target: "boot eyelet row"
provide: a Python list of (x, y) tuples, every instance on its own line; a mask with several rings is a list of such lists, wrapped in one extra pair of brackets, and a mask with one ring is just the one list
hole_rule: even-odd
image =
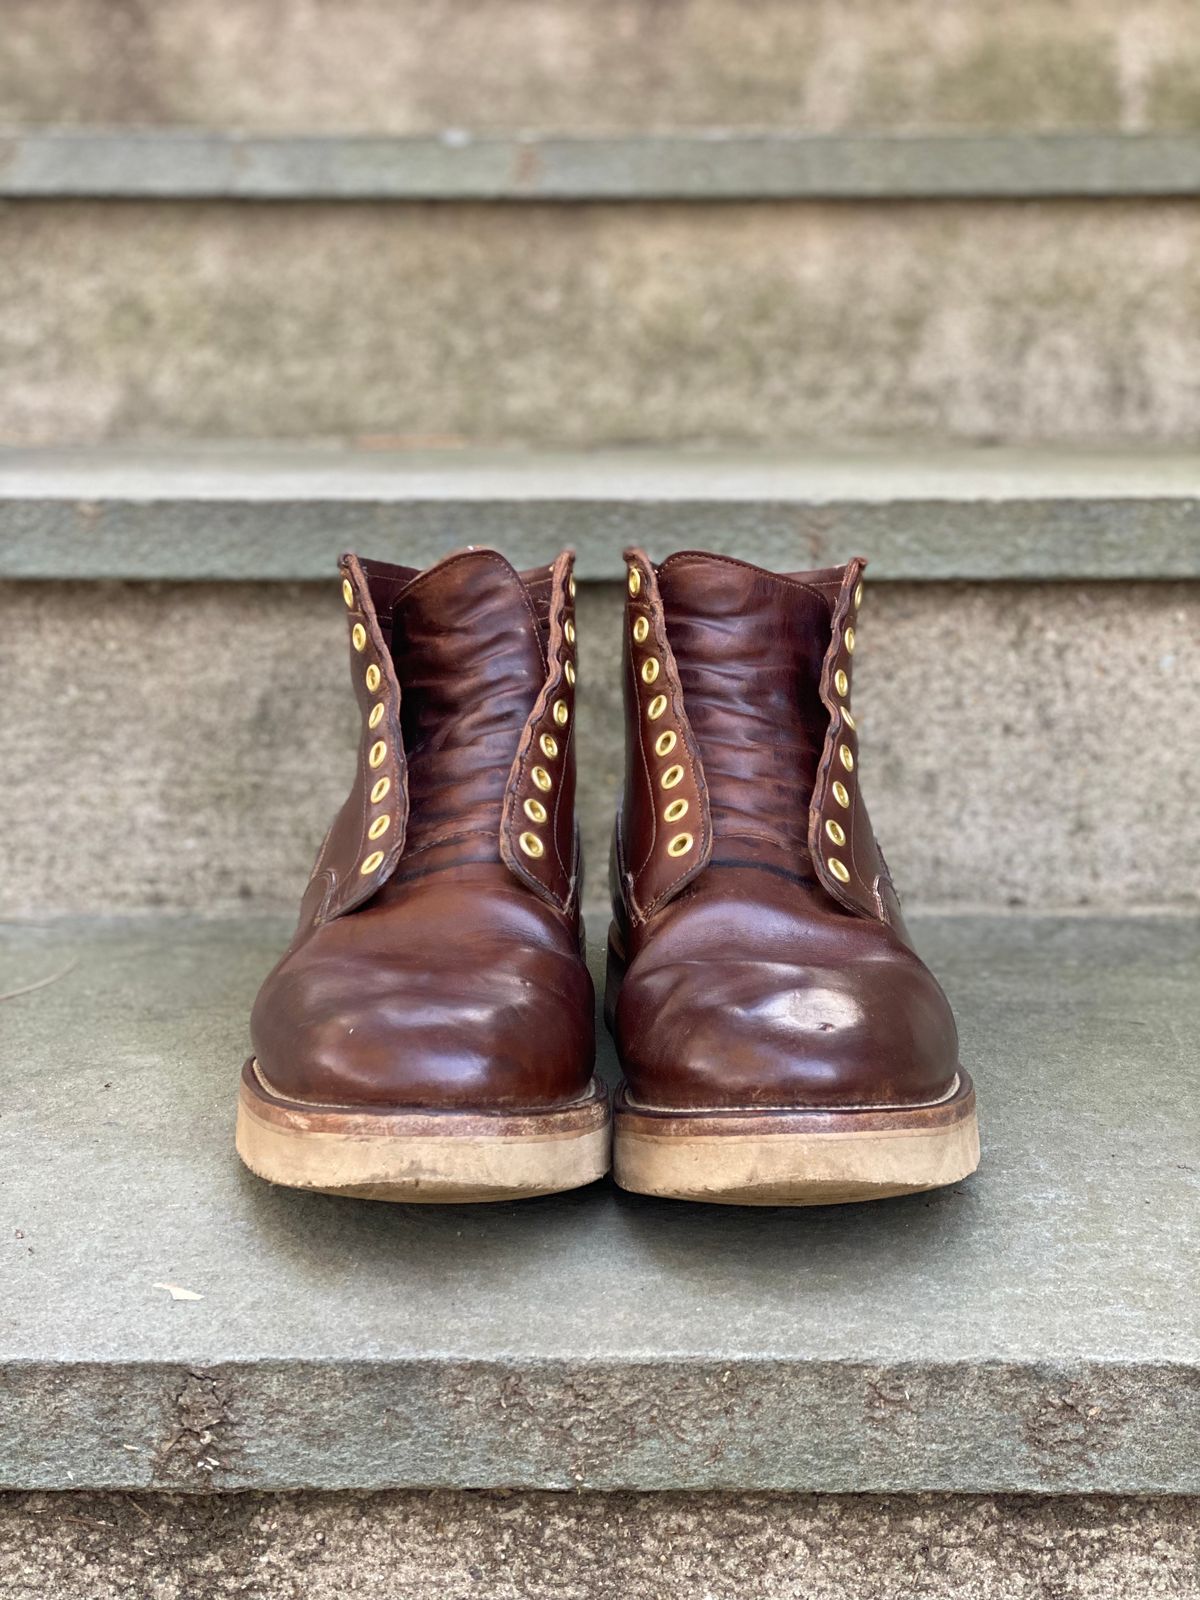
[[(677, 859), (690, 853), (695, 844), (694, 835), (685, 832), (674, 835), (667, 843), (666, 850), (669, 857)], [(658, 656), (647, 656), (641, 663), (638, 674), (645, 685), (651, 686), (659, 680), (663, 664)], [(673, 753), (678, 743), (678, 733), (673, 729), (666, 729), (654, 740), (654, 753), (664, 759)], [(689, 802), (681, 798), (669, 802), (662, 814), (666, 823), (677, 823), (688, 813)], [(643, 645), (650, 635), (650, 621), (646, 615), (640, 614), (632, 621), (631, 634), (635, 645)], [(667, 790), (677, 787), (683, 780), (684, 768), (677, 763), (667, 768), (659, 778), (660, 787)], [(668, 697), (660, 692), (651, 699), (646, 708), (646, 717), (652, 722), (660, 719), (668, 709)], [(635, 598), (641, 593), (642, 579), (639, 568), (631, 566), (629, 570), (629, 595)]]
[[(541, 859), (545, 854), (545, 846), (541, 838), (530, 830), (519, 835), (518, 844), (524, 854), (534, 860)], [(531, 796), (523, 801), (523, 812), (531, 823), (540, 826), (547, 822), (549, 813), (542, 802)], [(538, 738), (539, 749), (547, 761), (554, 761), (560, 753), (559, 742), (553, 734), (544, 731)], [(554, 785), (551, 775), (545, 767), (538, 765), (531, 768), (530, 777), (535, 786), (544, 793), (549, 793)], [(566, 699), (560, 698), (553, 703), (551, 714), (555, 723), (564, 728), (570, 720), (570, 707)], [(563, 674), (568, 686), (574, 687), (577, 675), (573, 660), (564, 654), (560, 658)], [(569, 616), (563, 621), (563, 636), (567, 644), (573, 646), (577, 637), (575, 621)], [(575, 599), (576, 585), (573, 575), (568, 582), (568, 593), (571, 600)]]
[[(381, 839), (390, 829), (392, 818), (387, 812), (375, 816), (367, 830), (366, 838), (372, 842)], [(364, 669), (364, 683), (369, 693), (376, 694), (382, 683), (382, 672), (377, 662), (369, 662)], [(385, 775), (375, 781), (369, 795), (371, 804), (378, 805), (386, 799), (391, 790), (391, 779)], [(370, 876), (384, 861), (384, 851), (373, 850), (364, 857), (358, 869), (360, 876)], [(387, 742), (381, 739), (372, 743), (367, 759), (370, 769), (377, 769), (388, 756)], [(369, 641), (367, 632), (362, 622), (355, 622), (351, 629), (351, 641), (355, 652), (365, 652)], [(371, 708), (366, 719), (367, 728), (372, 731), (379, 727), (386, 714), (386, 703), (380, 699)], [(348, 608), (354, 608), (356, 596), (351, 580), (343, 572), (341, 588), (343, 600)]]

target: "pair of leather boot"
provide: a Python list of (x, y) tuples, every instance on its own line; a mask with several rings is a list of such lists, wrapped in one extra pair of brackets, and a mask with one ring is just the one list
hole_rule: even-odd
[(737, 1203), (813, 1205), (930, 1189), (966, 1176), (979, 1160), (973, 1089), (959, 1064), (955, 1024), (946, 997), (910, 945), (893, 887), (861, 798), (851, 687), (863, 565), (783, 575), (715, 555), (683, 551), (656, 568), (640, 550), (628, 551), (624, 651), (626, 776), (612, 852), (606, 1012), (624, 1075), (613, 1106), (594, 1068), (593, 989), (585, 958), (575, 786), (576, 629), (571, 555), (520, 574), (496, 550), (470, 549), (421, 571), (344, 556), (340, 573), (361, 727), (355, 784), (319, 851), (292, 944), (259, 991), (240, 1094), (237, 1147), (251, 1169), (275, 1183), (405, 1202), (497, 1200), (550, 1193), (594, 1181), (613, 1163), (619, 1184), (642, 1193)]

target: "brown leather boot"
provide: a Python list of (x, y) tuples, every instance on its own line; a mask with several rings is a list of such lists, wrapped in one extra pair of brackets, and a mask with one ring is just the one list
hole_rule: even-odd
[(779, 575), (715, 555), (684, 551), (655, 568), (641, 551), (629, 551), (625, 676), (627, 753), (624, 797), (615, 837), (607, 1012), (627, 1080), (617, 1098), (614, 1166), (618, 1183), (640, 1192), (732, 1203), (801, 1205), (857, 1200), (926, 1189), (959, 1180), (978, 1165), (973, 1086), (959, 1064), (955, 1023), (942, 990), (911, 948), (896, 896), (861, 797), (850, 685), (864, 561), (815, 572)]
[(361, 730), (356, 780), (317, 857), (292, 944), (259, 992), (250, 1023), (254, 1055), (242, 1072), (236, 1145), (247, 1166), (272, 1182), (359, 1196), (412, 1202), (508, 1199), (582, 1186), (608, 1170), (609, 1120), (605, 1091), (594, 1075), (593, 990), (583, 953), (573, 745), (575, 634), (571, 554), (536, 572), (519, 574), (494, 550), (467, 550), (422, 571), (344, 557), (341, 572)]

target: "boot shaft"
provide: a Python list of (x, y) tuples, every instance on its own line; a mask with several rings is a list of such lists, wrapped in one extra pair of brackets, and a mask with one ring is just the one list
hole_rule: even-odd
[(903, 928), (898, 903), (858, 786), (858, 730), (850, 706), (856, 619), (862, 600), (862, 559), (821, 571), (775, 574), (736, 560), (700, 552), (680, 552), (656, 568), (641, 551), (630, 550), (625, 634), (626, 782), (614, 856), (619, 894), (634, 922), (649, 919), (714, 862), (779, 872), (819, 888), (847, 911)]
[(576, 682), (573, 556), (564, 552), (552, 566), (521, 574), (493, 550), (467, 550), (448, 557), (425, 571), (344, 556), (340, 567), (350, 638), (351, 673), (362, 720), (354, 785), (321, 850), (303, 906), (302, 924), (339, 916), (412, 876), (471, 862), (500, 861), (530, 889), (562, 910), (577, 911), (579, 870), (575, 822), (574, 690)]

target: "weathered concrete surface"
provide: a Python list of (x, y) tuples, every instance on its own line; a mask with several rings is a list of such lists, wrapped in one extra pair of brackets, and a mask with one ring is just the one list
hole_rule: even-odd
[(580, 130), (716, 125), (846, 128), (1195, 128), (1200, 94), (1200, 45), (1189, 0), (1152, 0), (1132, 8), (1118, 0), (1014, 0), (1003, 7), (965, 6), (955, 0), (820, 0), (759, 0), (750, 15), (738, 0), (619, 0), (602, 6), (578, 0), (225, 0), (5, 0), (5, 49), (0, 55), (0, 122), (164, 123), (280, 129), (313, 127), (402, 131), (457, 127)]
[(1200, 427), (1200, 208), (1180, 202), (769, 204), (544, 206), (29, 202), (0, 205), (0, 368), (0, 441), (16, 444), (91, 442), (120, 438), (369, 436), (379, 443), (516, 442), (582, 446), (719, 441), (736, 444), (885, 437), (1021, 443), (1145, 441), (1196, 443)]
[[(560, 1198), (487, 1207), (391, 1207), (271, 1189), (238, 1167), (231, 1140), (234, 1093), (253, 991), (287, 935), (283, 924), (241, 921), (6, 929), (0, 939), (4, 1003), (0, 1087), (0, 1486), (13, 1488), (474, 1487), (1163, 1492), (1200, 1493), (1200, 1326), (1194, 1313), (1200, 1188), (1194, 1042), (1200, 1029), (1200, 919), (946, 918), (919, 921), (915, 934), (957, 1009), (964, 1058), (978, 1082), (985, 1153), (979, 1174), (954, 1188), (891, 1203), (793, 1212), (650, 1202), (599, 1185)], [(600, 1033), (601, 1069), (615, 1073), (610, 1044)], [(164, 1284), (202, 1297), (177, 1301)]]
[(372, 200), (850, 199), (1180, 196), (1200, 193), (1200, 134), (848, 135), (714, 132), (604, 136), (439, 134), (431, 136), (226, 134), (173, 130), (24, 130), (0, 136), (0, 196), (11, 198), (144, 198)]
[[(344, 615), (336, 586), (12, 584), (0, 588), (0, 680), (6, 685), (0, 729), (0, 836), (6, 844), (0, 916), (169, 908), (223, 911), (247, 903), (293, 911), (320, 840), (349, 783), (357, 727), (345, 660)], [(864, 784), (879, 832), (908, 903), (1061, 906), (1194, 905), (1200, 892), (1200, 586), (1164, 585), (868, 585), (855, 704), (863, 729)], [(581, 586), (580, 783), (587, 870), (594, 892), (603, 893), (609, 832), (623, 761), (617, 666), (622, 598), (616, 585)], [(1162, 752), (1161, 774), (1149, 797), (1138, 756), (1151, 740)]]
[(0, 578), (326, 579), (342, 549), (359, 548), (423, 566), (457, 543), (496, 544), (520, 567), (533, 566), (572, 546), (580, 579), (621, 579), (623, 546), (713, 547), (772, 568), (833, 565), (851, 550), (870, 550), (872, 579), (1200, 578), (1200, 452), (1141, 449), (1135, 452), (957, 449), (767, 452), (657, 451), (559, 452), (453, 450), (400, 452), (305, 445), (196, 445), (0, 451)]
[(1083, 1600), (1195, 1600), (1200, 1591), (1200, 1501), (1183, 1499), (867, 1496), (391, 1493), (368, 1495), (222, 1496), (14, 1495), (0, 1497), (0, 1600), (126, 1600), (135, 1593), (163, 1600), (341, 1600), (347, 1591), (364, 1600), (451, 1600), (475, 1594), (490, 1600), (875, 1600), (1040, 1600), (1059, 1595)]

